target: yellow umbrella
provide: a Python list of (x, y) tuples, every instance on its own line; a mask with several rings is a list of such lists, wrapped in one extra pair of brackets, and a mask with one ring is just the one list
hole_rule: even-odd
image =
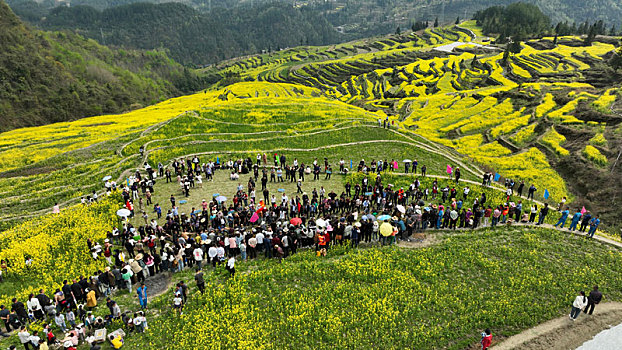
[(393, 231), (393, 227), (390, 223), (384, 222), (380, 227), (380, 232), (383, 236), (387, 237), (392, 235)]

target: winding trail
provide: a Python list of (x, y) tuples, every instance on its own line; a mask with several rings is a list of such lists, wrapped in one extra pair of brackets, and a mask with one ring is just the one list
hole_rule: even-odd
[[(491, 349), (499, 350), (522, 349), (538, 350), (542, 349), (563, 350), (576, 348), (593, 337), (593, 336), (610, 327), (612, 323), (615, 324), (622, 322), (622, 303), (616, 302), (610, 302), (597, 305), (592, 316), (582, 313), (576, 321), (571, 321), (566, 315), (546, 322), (504, 340), (500, 343), (492, 346)], [(602, 350), (610, 350), (603, 347)]]

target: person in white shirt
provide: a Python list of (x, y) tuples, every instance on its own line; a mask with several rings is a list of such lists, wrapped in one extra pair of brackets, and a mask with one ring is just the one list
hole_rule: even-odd
[(215, 267), (217, 259), (217, 249), (215, 246), (211, 246), (208, 250), (208, 255), (209, 259), (214, 267)]
[(231, 277), (234, 277), (235, 273), (235, 257), (233, 256), (231, 256), (228, 261), (226, 267), (226, 268), (229, 272)]
[(44, 314), (43, 313), (42, 308), (39, 301), (34, 295), (35, 294), (31, 293), (27, 302), (27, 307), (28, 311), (34, 315), (36, 319), (40, 320), (43, 319)]
[(181, 293), (179, 292), (177, 292), (173, 300), (173, 308), (177, 314), (178, 311), (181, 316), (183, 313), (183, 300), (181, 297)]
[(218, 247), (217, 250), (217, 259), (219, 264), (225, 261), (225, 251), (224, 247)]
[(577, 296), (574, 301), (572, 307), (571, 312), (569, 316), (572, 321), (576, 320), (580, 314), (583, 309), (587, 306), (588, 301), (584, 291), (580, 291), (580, 295)]
[(199, 247), (198, 246), (194, 249), (193, 254), (193, 256), (197, 266), (197, 268), (201, 268), (203, 257), (203, 250)]
[(257, 242), (257, 249), (258, 251), (262, 251), (264, 247), (264, 237), (265, 237), (262, 231), (260, 231), (256, 234), (255, 238)]

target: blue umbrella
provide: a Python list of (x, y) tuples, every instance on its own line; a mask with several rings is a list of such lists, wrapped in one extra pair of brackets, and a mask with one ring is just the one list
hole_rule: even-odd
[(374, 193), (372, 192), (365, 192), (364, 195), (369, 196), (370, 196)]
[(377, 219), (381, 221), (387, 220), (391, 218), (391, 216), (389, 215), (384, 214), (384, 215), (379, 216)]
[(105, 176), (102, 180), (102, 181), (106, 181), (111, 179), (112, 178), (109, 174), (108, 176)]
[(217, 202), (221, 203), (222, 202), (226, 201), (228, 199), (224, 196), (220, 196), (216, 197)]
[(194, 214), (198, 214), (202, 212), (201, 210), (196, 210), (192, 213)]
[(180, 200), (179, 202), (180, 204), (184, 204), (187, 203), (187, 200)]
[(278, 192), (282, 192), (281, 193), (285, 192), (285, 189), (281, 189), (283, 188), (279, 189), (278, 188)]
[(213, 197), (217, 197), (221, 195), (219, 193), (215, 193), (214, 192)]

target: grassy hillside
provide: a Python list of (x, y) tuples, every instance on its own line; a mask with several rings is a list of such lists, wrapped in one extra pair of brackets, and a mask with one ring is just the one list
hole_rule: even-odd
[[(127, 114), (90, 118), (72, 123), (52, 125), (35, 129), (23, 129), (1, 134), (0, 200), (6, 209), (2, 219), (8, 222), (47, 211), (56, 202), (68, 204), (100, 187), (97, 181), (107, 174), (123, 180), (130, 170), (146, 161), (153, 165), (196, 153), (208, 158), (253, 156), (258, 152), (286, 152), (303, 160), (326, 156), (332, 160), (366, 158), (424, 158), (432, 173), (443, 174), (445, 164), (458, 164), (474, 179), (481, 171), (464, 161), (464, 157), (505, 177), (536, 184), (538, 198), (547, 189), (555, 202), (565, 195), (606, 217), (605, 224), (611, 224), (615, 215), (615, 199), (605, 179), (619, 174), (609, 172), (621, 143), (620, 118), (616, 113), (618, 90), (608, 77), (616, 77), (606, 66), (607, 56), (614, 46), (599, 41), (588, 48), (572, 37), (560, 38), (556, 47), (549, 38), (527, 42), (504, 66), (502, 53), (477, 46), (484, 39), (469, 37), (479, 32), (470, 22), (460, 27), (449, 27), (320, 47), (302, 47), (225, 62), (201, 74), (228, 76), (211, 91), (180, 98)], [(396, 126), (390, 131), (375, 128), (378, 119), (387, 118)], [(434, 49), (455, 42), (457, 47), (453, 53)], [(80, 179), (67, 187), (66, 178)], [(145, 147), (144, 156), (139, 154), (140, 145)], [(256, 81), (227, 85), (242, 80)]]
[(109, 113), (114, 113), (154, 103), (179, 94), (199, 89), (202, 83), (196, 76), (168, 58), (163, 52), (157, 51), (142, 52), (138, 51), (115, 50), (99, 45), (94, 41), (72, 34), (34, 31), (24, 26), (2, 0), (0, 9), (0, 131), (18, 127), (38, 125)]
[[(66, 205), (77, 202), (79, 196), (102, 190), (101, 178), (109, 174), (122, 182), (135, 168), (147, 161), (154, 166), (159, 162), (167, 164), (175, 158), (197, 154), (203, 159), (255, 157), (258, 152), (282, 152), (308, 164), (315, 158), (328, 157), (333, 164), (343, 157), (357, 162), (362, 158), (404, 159), (413, 158), (429, 166), (429, 174), (443, 174), (446, 164), (458, 164), (463, 167), (464, 175), (474, 179), (479, 174), (477, 169), (462, 162), (460, 157), (405, 130), (379, 128), (377, 122), (384, 114), (373, 113), (352, 105), (324, 97), (319, 90), (298, 85), (252, 82), (235, 84), (223, 89), (173, 99), (150, 107), (125, 114), (86, 118), (71, 123), (58, 123), (40, 127), (20, 129), (0, 134), (0, 202), (4, 208), (1, 219), (6, 222), (47, 212), (56, 202)], [(143, 156), (138, 152), (142, 145), (145, 150)], [(66, 179), (72, 179), (70, 186)]]
[[(622, 256), (619, 250), (562, 233), (542, 229), (501, 228), (482, 232), (449, 234), (430, 247), (419, 249), (392, 248), (352, 250), (337, 248), (330, 251), (327, 258), (317, 258), (309, 251), (288, 258), (280, 264), (276, 261), (252, 261), (236, 265), (237, 275), (235, 280), (228, 279), (223, 268), (209, 273), (205, 296), (194, 290), (182, 317), (175, 316), (170, 309), (170, 294), (153, 303), (165, 311), (150, 323), (150, 330), (143, 339), (131, 339), (127, 346), (131, 349), (138, 349), (147, 344), (165, 349), (176, 347), (195, 348), (322, 349), (339, 348), (367, 348), (392, 349), (397, 347), (425, 349), (430, 348), (465, 349), (478, 343), (482, 329), (491, 328), (499, 340), (555, 317), (567, 315), (570, 302), (578, 291), (597, 283), (606, 295), (607, 301), (620, 300), (622, 295), (617, 287), (622, 282), (617, 272)], [(295, 347), (288, 339), (296, 339)], [(171, 335), (176, 344), (170, 344)]]

